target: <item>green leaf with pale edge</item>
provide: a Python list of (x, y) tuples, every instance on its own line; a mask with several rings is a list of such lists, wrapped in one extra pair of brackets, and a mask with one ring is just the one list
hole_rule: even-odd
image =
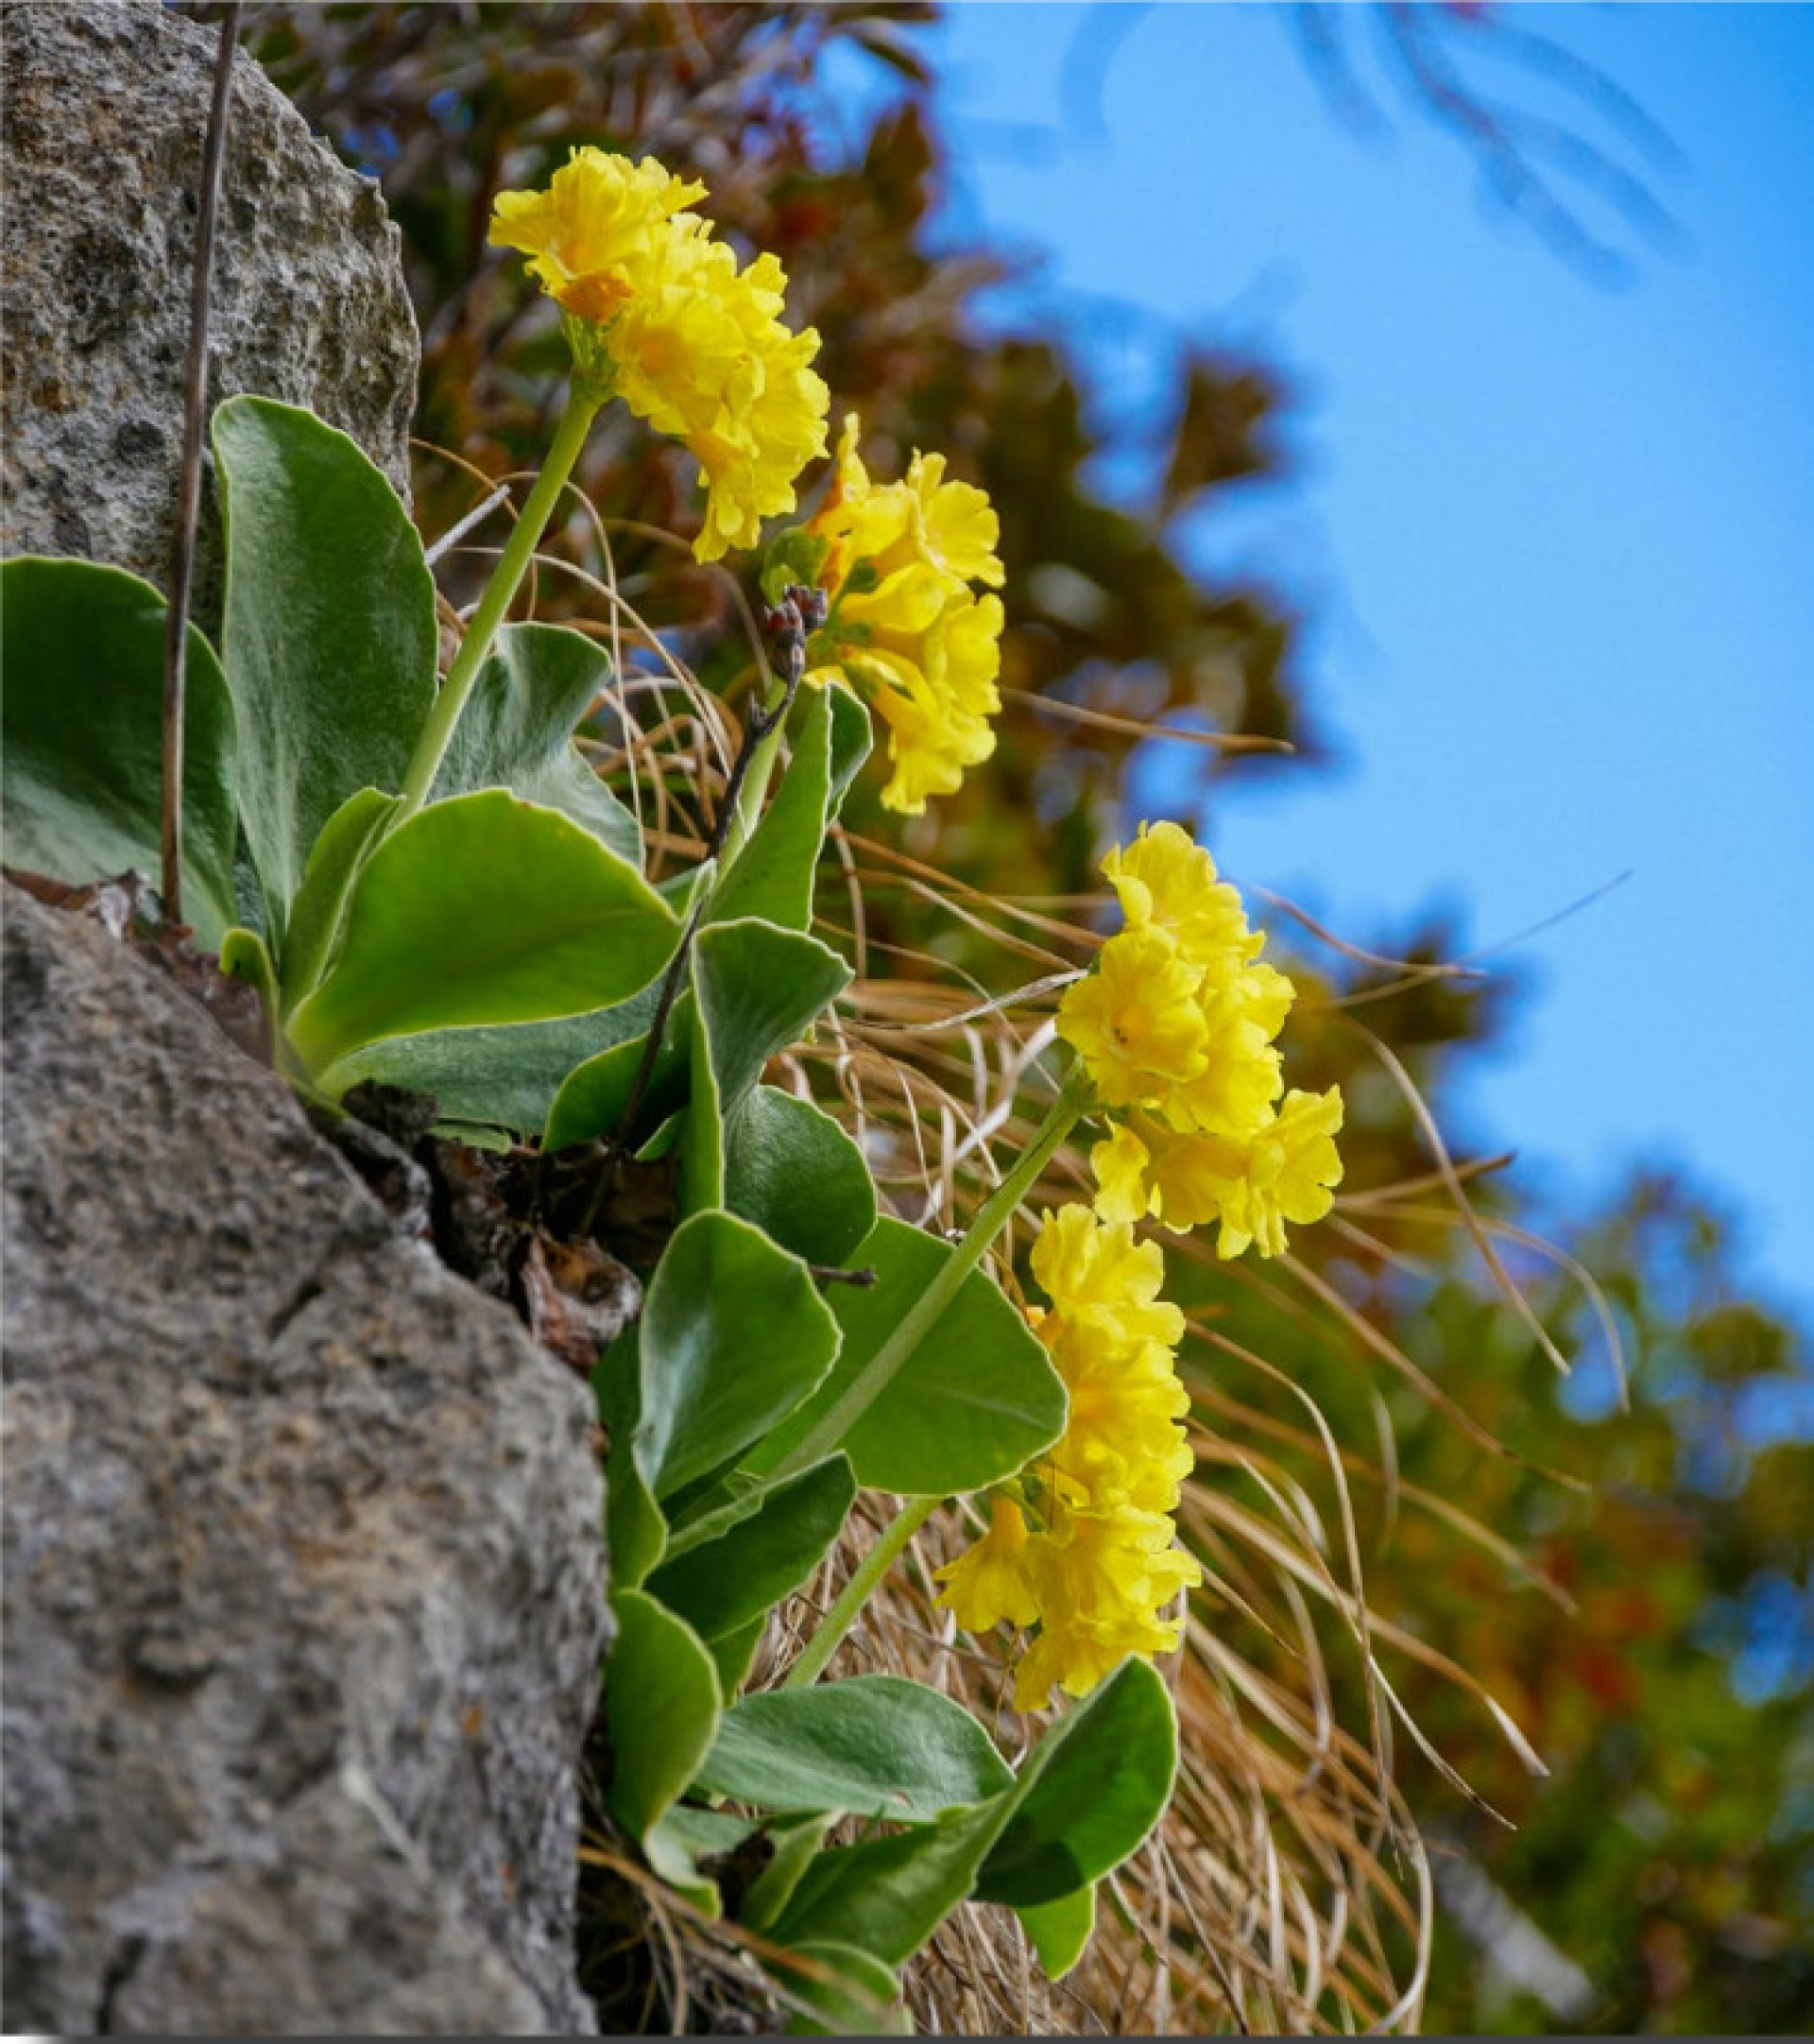
[(841, 1529), (857, 1489), (847, 1459), (839, 1455), (759, 1490), (719, 1537), (671, 1543), (667, 1558), (646, 1582), (649, 1591), (688, 1620), (708, 1642), (737, 1633), (800, 1586), (823, 1556)]
[(923, 1945), (946, 1915), (971, 1893), (980, 1863), (1008, 1817), (1008, 1795), (975, 1808), (951, 1812), (936, 1822), (882, 1838), (821, 1852), (806, 1870), (770, 1933), (778, 1943), (797, 1948), (833, 1943), (856, 1947), (895, 1967), (904, 1963)]
[(813, 937), (760, 921), (744, 919), (711, 924), (699, 932), (694, 944), (693, 971), (696, 1004), (706, 1025), (724, 1113), (728, 1113), (758, 1082), (769, 1058), (796, 1041), (850, 981), (850, 968), (833, 952)]
[(850, 970), (837, 954), (810, 936), (743, 918), (704, 927), (693, 941), (692, 969), (694, 1013), (691, 1056), (692, 1101), (680, 1144), (682, 1211), (693, 1213), (723, 1204), (725, 1189), (724, 1125), (759, 1080), (769, 1058), (796, 1041), (849, 981)]
[(716, 1920), (723, 1913), (723, 1901), (710, 1862), (734, 1851), (755, 1834), (756, 1826), (742, 1818), (676, 1802), (645, 1833), (642, 1841), (644, 1858), (663, 1881), (709, 1918)]
[(841, 1266), (868, 1236), (877, 1215), (875, 1189), (860, 1149), (839, 1125), (813, 1103), (767, 1086), (758, 1086), (734, 1111), (727, 1130), (724, 1193), (726, 1206), (809, 1262), (830, 1267)]
[(435, 696), (437, 640), (434, 588), (419, 536), (389, 482), (351, 439), (304, 409), (243, 395), (225, 402), (214, 414), (212, 432), (226, 538), (221, 660), (240, 725), (237, 782), (241, 816), (265, 898), (280, 965), (289, 903), (301, 881), (310, 850), (329, 817), (363, 787), (398, 791)]
[(868, 756), (873, 745), (873, 731), (867, 710), (858, 697), (845, 689), (834, 687), (826, 690), (831, 708), (831, 742), (830, 786), (828, 805), (829, 820), (835, 820), (850, 783)]
[(785, 928), (805, 932), (812, 922), (814, 871), (823, 847), (830, 796), (831, 714), (827, 690), (812, 691), (793, 739), (791, 761), (771, 801), (720, 885), (711, 905), (712, 920), (725, 921), (745, 917), (762, 919)]
[[(642, 1022), (637, 1035), (605, 1047), (572, 1069), (555, 1097), (543, 1127), (542, 1147), (550, 1152), (612, 1134), (622, 1117), (646, 1051), (647, 1029), (659, 1000), (659, 982), (639, 1002)], [(650, 1129), (685, 1104), (693, 1029), (693, 999), (689, 990), (676, 997), (639, 1110), (638, 1126)]]
[(622, 1589), (639, 1589), (662, 1557), (668, 1542), (668, 1522), (637, 1468), (634, 1445), (641, 1410), (640, 1328), (632, 1323), (610, 1347), (595, 1366), (592, 1379), (601, 1421), (609, 1444), (606, 1473), (606, 1530), (612, 1583)]
[[(820, 1854), (807, 1870), (771, 1934), (789, 1945), (829, 1941), (857, 1946), (894, 1965), (902, 1964), (924, 1943), (950, 1909), (978, 1890), (979, 1875), (1025, 1810), (1035, 1812), (1006, 1860), (1014, 1875), (1008, 1883), (1031, 1905), (1055, 1899), (1082, 1883), (1075, 1876), (1052, 1896), (1036, 1892), (1054, 1863), (1043, 1846), (1059, 1829), (1050, 1819), (1062, 1806), (1080, 1844), (1068, 1855), (1080, 1866), (1102, 1858), (1111, 1827), (1120, 1838), (1133, 1837), (1129, 1805), (1107, 1827), (1094, 1828), (1083, 1783), (1114, 1778), (1127, 1739), (1155, 1736), (1154, 1695), (1165, 1712), (1166, 1782), (1175, 1762), (1175, 1729), (1163, 1682), (1147, 1663), (1126, 1660), (1039, 1742), (1011, 1790), (971, 1809), (950, 1812), (930, 1826)], [(1126, 1850), (1135, 1849), (1163, 1808), (1163, 1797)], [(1056, 1770), (1057, 1787), (1041, 1796), (1045, 1777)]]
[(731, 1462), (797, 1405), (822, 1381), (836, 1349), (837, 1328), (803, 1263), (767, 1240), (758, 1229), (727, 1213), (713, 1211), (693, 1216), (671, 1238), (647, 1290), (640, 1330), (642, 1415), (635, 1436), (638, 1466), (657, 1500)]
[(821, 1845), (832, 1820), (830, 1816), (813, 1814), (795, 1824), (773, 1827), (767, 1834), (773, 1849), (768, 1864), (751, 1884), (735, 1915), (744, 1927), (760, 1934), (767, 1931), (779, 1915)]
[(291, 1018), (289, 1033), (299, 1054), (318, 1074), (371, 1040), (439, 1028), (539, 1021), (586, 1012), (641, 988), (665, 961), (679, 936), (671, 913), (637, 872), (568, 817), (493, 789), (431, 805), (396, 829), (367, 857), (356, 883), (342, 948), (325, 980)]
[[(966, 1277), (954, 1299), (883, 1391), (839, 1444), (849, 1455), (861, 1485), (899, 1494), (942, 1496), (976, 1490), (1012, 1475), (1062, 1434), (1068, 1410), (1063, 1383), (1023, 1317), (987, 1277), (978, 1270)], [(774, 1468), (867, 1363), (954, 1252), (952, 1245), (884, 1216), (850, 1261), (876, 1269), (879, 1280), (870, 1287), (835, 1286), (829, 1298), (844, 1336), (837, 1363), (820, 1391), (748, 1461), (756, 1471)]]
[[(163, 682), (166, 602), (152, 585), (116, 567), (25, 557), (0, 566), (0, 777), (5, 864), (80, 885), (132, 870), (156, 885), (162, 873)], [(235, 731), (231, 702), (214, 650), (192, 626), (187, 638), (183, 783), (183, 911), (201, 947), (215, 952), (235, 921), (233, 784)]]
[(574, 728), (611, 682), (611, 661), (590, 638), (569, 627), (524, 622), (501, 627), (462, 711), (431, 792), (432, 801), (488, 787), (504, 787), (522, 798), (562, 812), (640, 870), (643, 851), (636, 819), (592, 771), (573, 742)]
[(344, 1085), (369, 1078), (434, 1095), (447, 1119), (495, 1124), (525, 1136), (542, 1130), (563, 1085), (577, 1067), (597, 1054), (644, 1035), (658, 1000), (659, 975), (626, 1000), (575, 1016), (542, 1022), (437, 1031), (386, 1039), (351, 1054), (340, 1063), (337, 1075)]
[(1096, 1890), (1093, 1884), (1047, 1903), (1015, 1909), (1047, 1979), (1060, 1981), (1075, 1967), (1087, 1946), (1095, 1925)]
[(727, 1696), (734, 1695), (741, 1688), (747, 1676), (767, 1624), (769, 1613), (765, 1611), (734, 1631), (706, 1642), (719, 1673), (723, 1692)]
[(716, 1672), (704, 1646), (687, 1624), (642, 1591), (619, 1589), (611, 1597), (618, 1628), (605, 1675), (604, 1704), (614, 1764), (606, 1800), (613, 1815), (632, 1836), (642, 1842), (680, 1796), (712, 1745), (722, 1705)]
[(1171, 1698), (1158, 1673), (1144, 1661), (1129, 1661), (1091, 1694), (1074, 1735), (1057, 1743), (984, 1864), (976, 1891), (983, 1899), (1027, 1907), (1054, 1902), (1111, 1871), (1138, 1849), (1162, 1815), (1171, 1795), (1177, 1765), (1176, 1724)]
[(750, 1696), (726, 1712), (712, 1751), (695, 1779), (699, 1788), (760, 1807), (791, 1812), (844, 1812), (913, 1824), (929, 1824), (949, 1809), (981, 1803), (1012, 1788), (1015, 1779), (981, 1726), (958, 1705), (918, 1683), (891, 1675), (866, 1675), (834, 1683)]
[(855, 1948), (826, 1944), (796, 1947), (792, 1954), (775, 1954), (767, 1961), (771, 1971), (796, 2000), (813, 2013), (796, 2008), (790, 2015), (783, 2035), (859, 2036), (912, 2035), (912, 2021), (898, 2004), (898, 1984), (895, 1970)]
[(401, 800), (368, 787), (351, 796), (327, 822), (310, 852), (301, 885), (293, 902), (283, 949), (283, 996), (286, 1006), (294, 1006), (317, 985), (328, 965), (355, 872)]

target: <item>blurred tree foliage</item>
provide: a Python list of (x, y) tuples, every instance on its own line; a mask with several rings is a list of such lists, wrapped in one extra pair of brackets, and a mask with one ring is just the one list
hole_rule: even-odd
[[(1734, 1297), (1723, 1228), (1679, 1185), (1636, 1183), (1570, 1245), (1603, 1288), (1632, 1382), (1629, 1415), (1610, 1400), (1610, 1348), (1581, 1283), (1519, 1235), (1519, 1194), (1491, 1170), (1469, 1180), (1474, 1206), (1542, 1319), (1583, 1371), (1566, 1387), (1455, 1219), (1403, 1073), (1446, 1124), (1457, 1059), (1499, 1030), (1506, 987), (1444, 970), (1458, 933), (1437, 923), (1378, 941), (1399, 967), (1339, 955), (1305, 969), (1292, 1083), (1343, 1082), (1350, 1104), (1343, 1218), (1303, 1243), (1309, 1273), (1351, 1302), (1344, 1316), (1262, 1266), (1179, 1268), (1173, 1281), (1222, 1345), (1200, 1395), (1212, 1432), (1220, 1402), (1276, 1434), (1278, 1467), (1326, 1496), (1328, 1470), (1289, 1392), (1238, 1359), (1247, 1348), (1316, 1397), (1344, 1451), (1368, 1596), (1409, 1640), (1380, 1647), (1397, 1690), (1451, 1767), (1519, 1828), (1509, 1832), (1405, 1746), (1398, 1757), (1415, 1806), (1438, 1844), (1443, 1920), (1428, 2020), (1432, 2029), (1796, 2030), (1814, 2005), (1814, 1728), (1808, 1720), (1811, 1426), (1806, 1366), (1787, 1326)], [(873, 467), (935, 446), (1001, 508), (1009, 616), (999, 755), (906, 841), (950, 875), (1005, 898), (1087, 893), (1138, 737), (1117, 718), (1178, 720), (1320, 749), (1289, 611), (1275, 593), (1205, 583), (1173, 549), (1175, 523), (1234, 479), (1277, 467), (1275, 422), (1290, 395), (1274, 369), (1201, 343), (1181, 348), (1148, 517), (1104, 500), (1090, 481), (1099, 441), (1087, 387), (1060, 334), (1001, 335), (976, 309), (1004, 267), (988, 250), (933, 251), (928, 229), (941, 192), (937, 105), (918, 36), (928, 6), (264, 5), (248, 17), (255, 54), (349, 160), (378, 173), (400, 226), (424, 339), (419, 512), (431, 538), (544, 447), (565, 352), (547, 307), (484, 242), (494, 191), (540, 181), (575, 142), (650, 153), (706, 180), (722, 227), (783, 259), (794, 317), (819, 325), (835, 410), (861, 409)], [(582, 481), (608, 518), (618, 583), (708, 683), (730, 691), (750, 672), (732, 592), (647, 528), (692, 529), (688, 461), (624, 417), (595, 436)], [(999, 955), (901, 893), (870, 905), (869, 934), (1003, 982)], [(1533, 1779), (1480, 1704), (1418, 1650), (1457, 1662), (1513, 1714), (1551, 1769)], [(884, 112), (859, 122), (830, 82), (851, 58), (886, 68), (898, 87)], [(1252, 763), (1205, 753), (1173, 784), (1188, 817)], [(1357, 1656), (1334, 1700), (1348, 1723), (1366, 1721)], [(1465, 1413), (1464, 1423), (1387, 1363), (1393, 1349)], [(885, 835), (871, 792), (851, 805), (854, 828)], [(1507, 1544), (1494, 1548), (1457, 1532), (1461, 1506)], [(588, 600), (545, 579), (544, 609)], [(1041, 713), (1040, 697), (1109, 721)]]

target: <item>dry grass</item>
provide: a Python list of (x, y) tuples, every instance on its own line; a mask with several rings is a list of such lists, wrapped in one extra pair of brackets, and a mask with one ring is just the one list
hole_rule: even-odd
[[(1533, 1582), (1518, 1553), (1455, 1504), (1399, 1481), (1383, 1400), (1368, 1438), (1343, 1440), (1296, 1380), (1202, 1315), (1192, 1321), (1180, 1364), (1192, 1391), (1198, 1468), (1180, 1506), (1180, 1532), (1206, 1569), (1170, 1680), (1183, 1732), (1179, 1787), (1160, 1832), (1104, 1887), (1092, 1948), (1066, 1983), (1044, 1981), (1008, 1911), (965, 1905), (905, 1973), (906, 2006), (917, 2030), (949, 2035), (1278, 2033), (1415, 2028), (1431, 1932), (1430, 1868), (1394, 1777), (1400, 1736), (1450, 1773), (1400, 1700), (1390, 1671), (1414, 1662), (1474, 1694), (1534, 1766), (1515, 1725), (1465, 1670), (1369, 1604), (1357, 1491), (1377, 1524), (1419, 1512)], [(835, 832), (837, 875), (821, 884), (821, 934), (854, 962), (859, 976), (816, 1034), (769, 1075), (834, 1110), (864, 1149), (886, 1207), (929, 1229), (960, 1227), (1035, 1128), (1054, 1084), (1044, 1065), (1057, 994), (1093, 955), (1094, 903), (982, 897), (893, 846)], [(607, 525), (584, 507), (599, 573), (550, 557), (543, 573), (577, 582), (620, 676), (610, 704), (619, 738), (590, 747), (594, 763), (642, 816), (657, 877), (696, 859), (737, 732), (734, 706), (701, 690), (616, 582)], [(646, 2004), (615, 2009), (619, 2027), (768, 2028), (785, 2004), (761, 1972), (762, 1941), (702, 1918), (601, 1836), (586, 1848), (629, 1898), (621, 1933), (639, 1947)], [(970, 1642), (933, 1604), (932, 1572), (971, 1531), (958, 1504), (927, 1524), (838, 1655), (837, 1673), (882, 1670), (912, 1676), (968, 1706), (1017, 1760), (1041, 1726), (1012, 1714), (1001, 1642)], [(1464, 1228), (1513, 1312), (1549, 1348), (1497, 1250), (1531, 1238), (1475, 1213), (1468, 1185), (1483, 1168), (1452, 1161), (1402, 1065), (1378, 1038), (1367, 1039), (1422, 1125), (1433, 1168), (1403, 1185), (1347, 1189), (1329, 1226), (1358, 1248), (1401, 1262), (1372, 1231), (1389, 1222)], [(1219, 1282), (1258, 1290), (1277, 1320), (1347, 1367), (1394, 1371), (1489, 1453), (1508, 1452), (1308, 1262), (1290, 1256), (1272, 1265), (1222, 1266)], [(894, 1505), (867, 1494), (815, 1581), (776, 1616), (756, 1659), (752, 1687), (777, 1680)], [(937, 956), (895, 949), (871, 927), (872, 911), (894, 895), (987, 940), (987, 980), (961, 980)], [(1087, 1194), (1084, 1155), (1069, 1149), (1055, 1159), (1033, 1204)], [(1024, 1219), (998, 1245), (994, 1273), (1012, 1295)], [(766, 672), (757, 622), (743, 609), (752, 684)], [(1208, 1258), (1202, 1243), (1163, 1238), (1172, 1256)], [(1460, 967), (1405, 966), (1406, 982)]]

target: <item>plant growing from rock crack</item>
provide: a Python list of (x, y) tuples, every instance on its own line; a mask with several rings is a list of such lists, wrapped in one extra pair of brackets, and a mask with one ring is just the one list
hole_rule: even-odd
[[(642, 829), (575, 748), (574, 730), (611, 696), (610, 661), (579, 631), (505, 620), (596, 413), (615, 397), (699, 455), (708, 490), (700, 558), (752, 545), (824, 443), (828, 393), (810, 367), (817, 336), (787, 330), (774, 259), (742, 267), (691, 207), (702, 194), (657, 166), (580, 149), (544, 193), (504, 194), (494, 225), (562, 306), (574, 376), (551, 453), (442, 679), (432, 572), (403, 505), (356, 446), (306, 412), (255, 397), (231, 399), (213, 420), (228, 571), (218, 647), (189, 630), (182, 892), (197, 942), (263, 993), (276, 1065), (318, 1104), (372, 1078), (435, 1096), (442, 1130), (590, 1171), (580, 1233), (600, 1225), (626, 1160), (663, 1169), (673, 1209), (640, 1317), (598, 1361), (618, 1633), (606, 1680), (613, 1816), (656, 1872), (704, 1911), (727, 1906), (715, 1870), (758, 1836), (773, 1850), (734, 1903), (794, 1996), (827, 2018), (886, 2007), (897, 1969), (968, 1896), (1014, 1907), (1052, 1976), (1074, 1964), (1092, 1927), (1095, 1884), (1141, 1845), (1167, 1805), (1177, 1758), (1172, 1706), (1150, 1658), (1178, 1642), (1177, 1598), (1199, 1574), (1171, 1520), (1188, 1467), (1160, 1250), (1133, 1228), (1219, 1223), (1224, 1255), (1255, 1242), (1268, 1255), (1328, 1208), (1340, 1096), (1285, 1096), (1276, 1040), (1292, 996), (1205, 852), (1164, 825), (1110, 860), (1127, 926), (1066, 996), (1059, 1030), (1075, 1051), (1044, 1125), (954, 1243), (881, 1213), (864, 1157), (830, 1116), (762, 1081), (770, 1060), (814, 1027), (851, 975), (812, 930), (814, 870), (879, 715), (889, 732), (889, 806), (916, 813), (992, 748), (1001, 572), (989, 500), (918, 454), (898, 482), (871, 479), (850, 421), (818, 509), (773, 542), (762, 576), (779, 674), (751, 714), (701, 864), (657, 887), (644, 876)], [(5, 565), (7, 860), (77, 884), (156, 862), (163, 599), (131, 575), (90, 562), (26, 558)], [(888, 1676), (819, 1680), (870, 1591), (941, 1500), (987, 1493), (989, 1535), (944, 1573), (946, 1603), (971, 1631), (1038, 1627), (1020, 1663), (1018, 1702), (1037, 1709), (1056, 1685), (1078, 1700), (1013, 1770), (974, 1718), (932, 1689)], [(777, 1692), (739, 1695), (766, 1620), (838, 1539), (859, 1486), (907, 1500)], [(1052, 1310), (1023, 1314), (983, 1268), (995, 1242), (1081, 1117), (1108, 1115), (1095, 1204), (1049, 1215), (1033, 1264)], [(825, 1844), (844, 1818), (867, 1828), (853, 1844)]]

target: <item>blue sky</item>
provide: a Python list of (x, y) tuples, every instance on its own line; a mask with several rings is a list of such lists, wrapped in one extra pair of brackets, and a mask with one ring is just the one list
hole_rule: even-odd
[[(1594, 904), (1503, 953), (1538, 981), (1506, 1056), (1480, 1066), (1468, 1103), (1476, 1130), (1517, 1145), (1531, 1179), (1563, 1200), (1612, 1186), (1634, 1161), (1686, 1163), (1744, 1214), (1745, 1268), (1779, 1298), (1814, 1310), (1814, 9), (1784, 5), (1505, 8), (1501, 15), (1601, 64), (1672, 136), (1682, 158), (1651, 178), (1680, 231), (1655, 247), (1590, 200), (1583, 212), (1634, 258), (1634, 279), (1617, 290), (1588, 282), (1490, 200), (1457, 145), (1404, 107), (1376, 56), (1361, 67), (1391, 124), (1368, 138), (1332, 115), (1273, 8), (1189, 5), (1111, 9), (970, 0), (951, 9), (936, 39), (954, 174), (943, 231), (1047, 253), (1040, 278), (1001, 306), (1003, 317), (1064, 322), (1120, 415), (1138, 417), (1154, 348), (1186, 333), (1280, 360), (1297, 386), (1292, 478), (1224, 495), (1189, 541), (1206, 565), (1247, 568), (1308, 606), (1309, 693), (1346, 754), (1342, 771), (1290, 774), (1216, 811), (1216, 853), (1236, 878), (1279, 889), (1361, 938), (1438, 900), (1461, 903), (1470, 944), (1495, 946), (1629, 872)], [(1482, 53), (1480, 81), (1645, 162), (1605, 120)], [(1360, 9), (1339, 9), (1346, 33), (1371, 33)]]

